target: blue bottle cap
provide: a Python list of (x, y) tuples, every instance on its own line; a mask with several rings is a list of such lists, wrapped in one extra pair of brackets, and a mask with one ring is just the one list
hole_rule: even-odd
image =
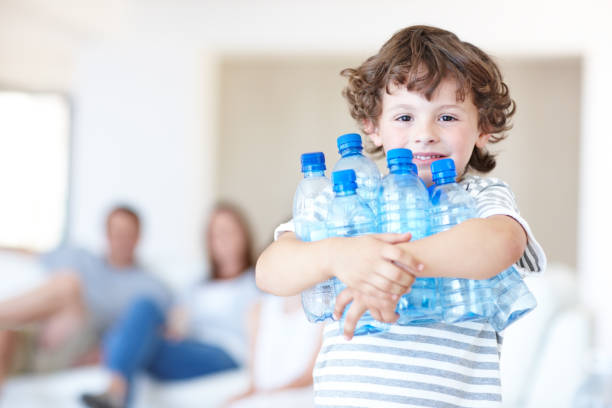
[(387, 162), (389, 166), (393, 163), (408, 163), (412, 162), (413, 155), (411, 150), (403, 148), (395, 148), (397, 149), (392, 149), (387, 152)]
[(453, 159), (449, 158), (441, 159), (432, 162), (431, 164), (432, 182), (436, 183), (443, 180), (450, 179), (455, 179), (457, 175)]
[(325, 160), (325, 155), (321, 152), (314, 152), (310, 153), (305, 153), (301, 155), (301, 172), (316, 171), (323, 171), (326, 169)]
[(356, 133), (350, 133), (339, 136), (337, 139), (337, 145), (339, 152), (347, 148), (352, 147), (362, 147), (362, 140), (360, 135)]
[(334, 187), (334, 192), (343, 191), (355, 191), (357, 188), (355, 170), (351, 169), (337, 171), (332, 173), (332, 179)]

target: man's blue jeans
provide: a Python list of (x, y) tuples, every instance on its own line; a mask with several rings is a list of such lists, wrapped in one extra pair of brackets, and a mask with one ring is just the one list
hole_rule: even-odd
[(165, 321), (164, 313), (160, 309), (153, 301), (147, 298), (141, 298), (132, 303), (124, 315), (116, 325), (109, 333), (106, 339), (104, 353), (106, 367), (114, 373), (122, 375), (130, 385), (136, 374), (143, 371), (147, 372), (155, 378), (161, 380), (180, 380), (214, 373), (238, 367), (237, 363), (223, 350), (218, 347), (191, 340), (170, 340), (163, 337), (163, 329)]

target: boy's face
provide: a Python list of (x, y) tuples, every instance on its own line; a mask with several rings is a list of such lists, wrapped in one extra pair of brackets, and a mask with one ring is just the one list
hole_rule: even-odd
[(408, 90), (404, 87), (391, 86), (389, 94), (384, 92), (382, 102), (382, 112), (376, 125), (366, 123), (366, 129), (375, 145), (382, 146), (385, 152), (395, 148), (409, 148), (413, 153), (413, 161), (418, 167), (419, 175), (428, 187), (432, 182), (430, 164), (437, 159), (449, 157), (453, 159), (459, 176), (463, 174), (475, 146), (484, 147), (491, 135), (480, 132), (478, 125), (478, 111), (470, 96), (459, 102), (456, 97), (457, 86), (455, 80), (447, 79), (441, 82), (429, 101), (420, 93)]

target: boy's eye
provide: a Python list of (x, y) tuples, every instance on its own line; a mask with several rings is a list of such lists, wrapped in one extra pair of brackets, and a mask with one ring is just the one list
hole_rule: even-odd
[(413, 118), (409, 115), (402, 115), (396, 118), (398, 119), (395, 120), (401, 121), (405, 121), (405, 122), (413, 120), (411, 119)]
[(455, 117), (454, 117), (450, 115), (443, 115), (440, 117), (441, 121), (451, 121), (456, 120)]

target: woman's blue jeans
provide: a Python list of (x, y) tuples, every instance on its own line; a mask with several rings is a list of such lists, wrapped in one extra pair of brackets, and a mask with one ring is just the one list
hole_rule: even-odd
[(140, 372), (147, 372), (155, 378), (161, 380), (181, 380), (214, 373), (238, 367), (237, 363), (223, 350), (218, 347), (191, 340), (170, 340), (163, 337), (163, 331), (165, 320), (165, 315), (156, 303), (147, 298), (140, 298), (132, 303), (124, 315), (108, 334), (105, 341), (104, 356), (106, 366), (111, 371), (124, 377), (128, 384), (132, 383), (134, 376)]

